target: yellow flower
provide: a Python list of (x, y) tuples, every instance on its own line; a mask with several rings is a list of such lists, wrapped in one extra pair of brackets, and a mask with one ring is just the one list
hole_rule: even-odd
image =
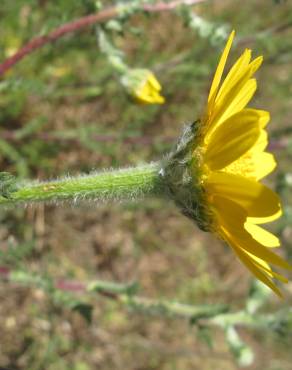
[(5, 56), (8, 58), (15, 54), (19, 48), (21, 44), (21, 39), (15, 35), (11, 34), (8, 34), (5, 39), (6, 41), (6, 45), (4, 49)]
[(129, 69), (126, 73), (121, 80), (122, 83), (126, 88), (129, 94), (135, 98), (139, 103), (148, 104), (163, 104), (165, 101), (164, 97), (160, 94), (161, 88), (160, 84), (153, 73), (149, 70), (145, 69)]
[(268, 141), (265, 128), (269, 120), (269, 113), (265, 111), (246, 107), (256, 91), (256, 80), (252, 77), (263, 61), (261, 56), (251, 61), (251, 50), (246, 49), (233, 66), (222, 83), (222, 75), (235, 34), (233, 30), (228, 40), (220, 60), (211, 86), (206, 110), (201, 120), (201, 124), (193, 152), (194, 180), (199, 175), (199, 180), (194, 185), (201, 189), (204, 206), (199, 217), (207, 221), (208, 229), (216, 234), (230, 245), (238, 257), (254, 275), (281, 297), (280, 291), (273, 282), (274, 278), (286, 283), (287, 279), (271, 269), (270, 265), (291, 269), (290, 265), (270, 249), (280, 246), (279, 238), (258, 225), (273, 221), (280, 217), (282, 213), (280, 202), (278, 195), (259, 181), (271, 172), (276, 165), (273, 155), (265, 151)]

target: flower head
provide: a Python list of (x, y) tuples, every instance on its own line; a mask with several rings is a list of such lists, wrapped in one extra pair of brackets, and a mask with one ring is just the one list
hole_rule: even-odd
[(150, 70), (146, 69), (128, 69), (124, 76), (122, 77), (121, 82), (126, 88), (129, 94), (135, 98), (139, 102), (145, 104), (163, 104), (165, 101), (164, 97), (160, 94), (161, 86), (155, 76)]
[(270, 265), (291, 269), (290, 265), (270, 249), (280, 246), (279, 239), (259, 225), (270, 222), (280, 217), (282, 213), (280, 202), (278, 195), (259, 181), (275, 169), (276, 163), (272, 154), (265, 151), (268, 143), (267, 133), (265, 128), (269, 120), (269, 112), (246, 107), (256, 91), (257, 84), (253, 76), (264, 59), (260, 56), (251, 61), (251, 50), (246, 49), (232, 67), (222, 82), (222, 77), (227, 58), (235, 35), (233, 30), (228, 40), (218, 65), (210, 90), (206, 109), (200, 121), (199, 129), (194, 139), (195, 143), (192, 154), (195, 188), (200, 190), (200, 196), (204, 206), (198, 211), (197, 219), (203, 220), (204, 228), (213, 232), (229, 244), (237, 256), (254, 275), (279, 295), (282, 295), (273, 281), (274, 278), (287, 283), (286, 278), (272, 270)]

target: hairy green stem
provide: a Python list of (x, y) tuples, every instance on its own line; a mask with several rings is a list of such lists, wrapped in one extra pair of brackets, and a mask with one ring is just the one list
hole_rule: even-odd
[(13, 205), (21, 203), (29, 204), (33, 202), (48, 201), (71, 201), (76, 202), (84, 200), (90, 200), (104, 202), (119, 202), (123, 200), (137, 200), (142, 199), (147, 196), (155, 196), (163, 193), (163, 185), (159, 173), (161, 166), (159, 162), (130, 168), (97, 172), (86, 175), (80, 175), (76, 177), (67, 177), (45, 182), (23, 182), (19, 182), (10, 175), (5, 173), (0, 173), (0, 205)]

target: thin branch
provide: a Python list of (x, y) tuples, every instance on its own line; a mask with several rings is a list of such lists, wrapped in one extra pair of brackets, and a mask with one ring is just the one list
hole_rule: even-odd
[[(78, 31), (96, 23), (101, 23), (118, 16), (121, 10), (119, 6), (114, 6), (101, 11), (96, 14), (89, 15), (69, 22), (57, 28), (48, 34), (43, 36), (39, 36), (34, 38), (22, 47), (13, 55), (0, 64), (0, 76), (2, 75), (14, 65), (31, 53), (47, 44), (55, 41), (66, 34)], [(153, 5), (147, 4), (141, 5), (141, 10), (150, 13), (168, 11), (174, 9), (179, 6), (186, 5), (190, 6), (196, 4), (206, 1), (207, 0), (178, 0), (167, 3), (161, 2)]]
[[(172, 300), (156, 299), (152, 299), (137, 295), (139, 286), (135, 283), (118, 283), (101, 280), (97, 280), (90, 282), (84, 282), (65, 280), (57, 280), (20, 270), (14, 270), (4, 266), (0, 266), (0, 280), (17, 287), (21, 286), (36, 287), (42, 289), (53, 296), (56, 291), (72, 294), (72, 297), (78, 295), (78, 297), (90, 294), (93, 298), (95, 294), (105, 298), (114, 300), (123, 306), (135, 312), (143, 314), (164, 317), (181, 318), (189, 320), (194, 324), (213, 326), (224, 328), (232, 326), (238, 326), (280, 332), (290, 334), (290, 326), (292, 322), (292, 309), (287, 307), (272, 313), (259, 313), (247, 308), (236, 312), (229, 312), (229, 307), (224, 304), (185, 304)], [(261, 295), (253, 297), (253, 306), (255, 302), (255, 298), (261, 303), (256, 310), (261, 306), (265, 298)], [(252, 299), (250, 296), (248, 300)]]
[(71, 293), (98, 295), (110, 299), (114, 300), (131, 310), (136, 312), (158, 316), (182, 318), (191, 320), (212, 318), (222, 314), (228, 310), (228, 306), (224, 304), (203, 304), (193, 305), (161, 299), (152, 299), (136, 295), (138, 287), (136, 283), (130, 283), (126, 284), (120, 283), (115, 283), (102, 280), (98, 280), (84, 283), (75, 281), (61, 280), (52, 281), (49, 279), (23, 271), (13, 270), (0, 266), (0, 279), (9, 283), (15, 286), (27, 286), (31, 287), (35, 286), (53, 294), (52, 288), (56, 290)]
[(103, 22), (118, 15), (118, 11), (116, 7), (112, 7), (93, 15), (89, 15), (84, 17), (65, 24), (59, 27), (48, 34), (43, 36), (36, 37), (34, 38), (22, 47), (13, 55), (4, 61), (0, 66), (0, 75), (2, 75), (15, 64), (34, 51), (42, 47), (48, 43), (55, 41), (66, 34), (82, 29), (94, 23)]

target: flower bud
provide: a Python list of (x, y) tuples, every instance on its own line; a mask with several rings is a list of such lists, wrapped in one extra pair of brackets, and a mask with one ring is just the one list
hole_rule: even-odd
[(140, 103), (145, 104), (163, 104), (165, 101), (164, 97), (160, 94), (161, 88), (160, 84), (153, 73), (149, 70), (145, 69), (128, 69), (126, 73), (122, 76), (121, 81), (122, 85), (126, 88), (129, 94), (136, 100)]

